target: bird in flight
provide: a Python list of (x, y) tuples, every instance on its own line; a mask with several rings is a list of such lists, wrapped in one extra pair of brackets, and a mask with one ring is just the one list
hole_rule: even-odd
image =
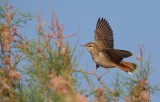
[(96, 42), (90, 42), (84, 45), (83, 45), (91, 54), (92, 58), (96, 64), (96, 69), (100, 67), (99, 66), (106, 68), (111, 68), (115, 67), (120, 69), (126, 72), (131, 73), (135, 71), (136, 69), (136, 64), (129, 62), (127, 62), (123, 61), (123, 58), (126, 58), (132, 56), (132, 53), (128, 51), (124, 50), (114, 49), (114, 41), (112, 29), (110, 27), (109, 23), (103, 18), (99, 18), (97, 22), (95, 33), (94, 40)]

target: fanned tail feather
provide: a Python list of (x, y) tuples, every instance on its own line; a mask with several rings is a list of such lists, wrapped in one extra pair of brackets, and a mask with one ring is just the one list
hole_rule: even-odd
[(124, 71), (128, 73), (132, 73), (136, 71), (137, 69), (137, 65), (135, 64), (134, 63), (121, 61), (120, 64), (117, 65), (117, 67)]

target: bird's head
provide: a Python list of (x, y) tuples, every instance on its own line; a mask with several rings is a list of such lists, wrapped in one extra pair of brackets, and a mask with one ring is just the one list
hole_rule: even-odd
[(83, 47), (87, 48), (88, 51), (92, 54), (93, 54), (99, 50), (98, 45), (97, 44), (93, 42), (90, 42), (84, 45), (81, 46), (85, 46)]

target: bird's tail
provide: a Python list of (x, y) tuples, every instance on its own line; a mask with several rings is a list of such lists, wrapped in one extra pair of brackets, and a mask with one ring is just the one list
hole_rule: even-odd
[(136, 71), (137, 67), (136, 63), (135, 65), (134, 63), (121, 61), (120, 64), (117, 65), (116, 67), (117, 67), (124, 71), (128, 73), (132, 73)]

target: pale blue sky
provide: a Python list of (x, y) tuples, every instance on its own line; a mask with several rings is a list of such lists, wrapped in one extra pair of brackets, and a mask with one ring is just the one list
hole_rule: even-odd
[[(43, 20), (49, 22), (51, 19), (51, 9), (53, 9), (59, 19), (59, 22), (64, 25), (64, 35), (76, 33), (80, 34), (80, 39), (78, 47), (79, 52), (83, 51), (83, 54), (79, 60), (78, 60), (81, 66), (88, 69), (95, 67), (90, 55), (85, 49), (79, 46), (80, 44), (84, 44), (89, 41), (93, 41), (94, 32), (97, 20), (99, 17), (103, 17), (107, 19), (113, 31), (114, 35), (114, 40), (115, 48), (127, 50), (131, 51), (135, 55), (132, 57), (125, 60), (130, 61), (136, 62), (135, 54), (138, 54), (138, 44), (145, 44), (145, 53), (147, 57), (151, 53), (152, 65), (156, 70), (149, 80), (149, 82), (154, 83), (160, 83), (160, 70), (159, 66), (160, 46), (159, 48), (160, 40), (160, 1), (158, 0), (100, 0), (44, 0), (9, 0), (9, 3), (14, 5), (23, 11), (26, 11), (30, 13), (35, 16), (37, 15), (37, 12), (39, 9), (43, 17)], [(25, 32), (26, 36), (35, 33), (36, 23), (32, 21), (28, 23), (28, 24), (21, 32)], [(109, 80), (108, 76), (116, 73), (116, 69), (111, 69), (109, 73), (105, 76), (104, 80)], [(72, 47), (74, 45), (76, 40), (78, 36), (77, 36), (70, 39)], [(154, 96), (151, 102), (157, 102), (158, 96)], [(122, 72), (120, 70), (117, 71)]]

